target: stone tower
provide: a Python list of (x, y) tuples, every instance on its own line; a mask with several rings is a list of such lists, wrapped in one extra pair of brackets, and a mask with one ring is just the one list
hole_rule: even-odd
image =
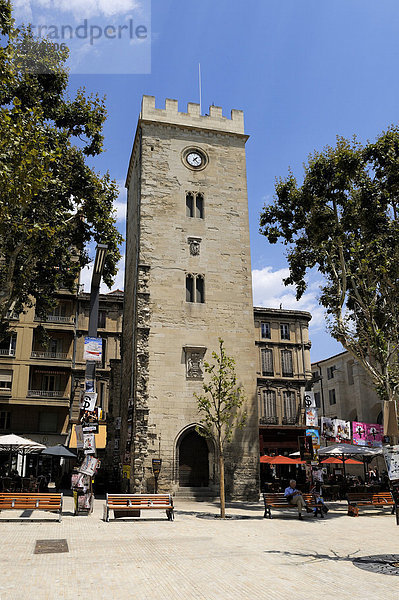
[(218, 337), (224, 340), (227, 354), (236, 358), (237, 381), (244, 387), (246, 397), (247, 427), (235, 433), (226, 453), (226, 491), (233, 498), (249, 498), (258, 496), (258, 469), (259, 453), (254, 334), (246, 175), (244, 119), (242, 111), (232, 110), (230, 119), (222, 116), (222, 108), (210, 106), (209, 115), (201, 116), (199, 104), (189, 103), (187, 113), (179, 112), (177, 100), (166, 100), (165, 109), (155, 109), (155, 98), (144, 95), (127, 176), (128, 201), (122, 377), (120, 450), (122, 463), (131, 463), (130, 490), (153, 492), (152, 457), (163, 459), (158, 490), (175, 492), (180, 488), (218, 489), (218, 462), (213, 442), (202, 437), (196, 431), (199, 420), (194, 392), (201, 393), (204, 380), (203, 360), (212, 361), (211, 353), (218, 350)]

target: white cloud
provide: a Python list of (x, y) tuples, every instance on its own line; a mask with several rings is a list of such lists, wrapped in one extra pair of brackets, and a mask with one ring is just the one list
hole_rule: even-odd
[(285, 268), (274, 271), (272, 266), (268, 266), (261, 269), (252, 270), (253, 296), (254, 305), (272, 308), (283, 308), (287, 309), (309, 311), (312, 315), (312, 320), (310, 326), (313, 332), (321, 330), (325, 330), (325, 324), (324, 309), (318, 303), (317, 297), (319, 293), (320, 281), (312, 278), (309, 283), (308, 289), (299, 301), (296, 300), (295, 286), (284, 286), (283, 281), (289, 274), (289, 269)]
[[(124, 289), (124, 282), (125, 260), (125, 255), (122, 255), (122, 257), (118, 264), (118, 272), (116, 276), (114, 284), (111, 289), (106, 286), (102, 281), (101, 283), (100, 292), (105, 294), (117, 289), (122, 290)], [(93, 262), (92, 262), (84, 268), (81, 272), (80, 280), (80, 284), (84, 286), (84, 292), (90, 292), (92, 272), (93, 268)]]
[(114, 207), (116, 211), (116, 216), (117, 222), (122, 222), (126, 220), (126, 213), (127, 205), (126, 190), (123, 181), (118, 181), (119, 194), (117, 199), (114, 203)]
[(22, 4), (24, 8), (34, 9), (35, 7), (68, 13), (72, 12), (76, 17), (83, 18), (98, 16), (105, 16), (107, 17), (138, 9), (141, 5), (135, 0), (31, 0), (30, 2), (25, 0), (20, 0), (16, 3)]

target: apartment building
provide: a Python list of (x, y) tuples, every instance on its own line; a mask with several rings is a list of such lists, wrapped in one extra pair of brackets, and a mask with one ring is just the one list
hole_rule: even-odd
[[(84, 383), (83, 345), (88, 329), (89, 294), (59, 291), (56, 308), (43, 319), (38, 319), (33, 306), (20, 315), (10, 315), (11, 335), (0, 343), (0, 434), (11, 433), (23, 435), (49, 446), (67, 442), (70, 431), (70, 424), (78, 416), (80, 392)], [(97, 370), (97, 388), (100, 405), (106, 415), (108, 404), (109, 360), (119, 356), (123, 300), (123, 292), (118, 291), (100, 295), (99, 326), (99, 336), (103, 337), (105, 349), (102, 363)]]
[(370, 378), (359, 362), (355, 360), (349, 352), (345, 351), (323, 360), (311, 364), (313, 378), (315, 382), (312, 388), (315, 394), (316, 405), (319, 409), (319, 415), (331, 418), (337, 418), (352, 421), (357, 421), (382, 424), (382, 406), (381, 401), (375, 390)]
[(312, 318), (310, 313), (303, 311), (254, 307), (255, 344), (257, 353), (257, 386), (260, 446), (261, 454), (283, 454), (298, 449), (298, 437), (305, 435), (305, 418), (303, 404), (303, 398), (306, 382), (311, 380), (310, 344), (308, 330), (309, 322)]

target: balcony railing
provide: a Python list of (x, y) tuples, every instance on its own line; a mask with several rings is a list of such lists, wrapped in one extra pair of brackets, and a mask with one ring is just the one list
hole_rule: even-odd
[(53, 391), (45, 390), (28, 390), (28, 397), (52, 398), (66, 398), (67, 396), (66, 392), (64, 391), (58, 391), (51, 390)]
[(261, 417), (259, 420), (259, 424), (262, 425), (274, 424), (278, 424), (278, 417), (276, 416), (268, 416), (266, 417)]
[(278, 416), (269, 416), (265, 417), (265, 416), (259, 418), (259, 425), (295, 425), (299, 426), (303, 425), (302, 420), (300, 415), (295, 416), (289, 416), (291, 417), (284, 416), (279, 418)]
[(15, 356), (15, 349), (6, 348), (4, 349), (0, 349), (0, 356)]
[(32, 351), (31, 354), (31, 358), (43, 359), (48, 360), (46, 359), (61, 360), (67, 360), (68, 358), (68, 354), (66, 353), (54, 352), (50, 352)]
[(51, 315), (47, 315), (42, 318), (35, 316), (34, 320), (37, 321), (43, 321), (56, 323), (67, 324), (73, 324), (74, 322), (74, 316), (65, 316)]

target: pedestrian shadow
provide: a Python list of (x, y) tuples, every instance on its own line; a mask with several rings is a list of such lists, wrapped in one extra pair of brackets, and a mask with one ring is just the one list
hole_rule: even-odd
[(337, 554), (334, 550), (330, 549), (330, 554), (325, 554), (317, 552), (298, 552), (271, 550), (267, 550), (263, 552), (266, 554), (272, 554), (279, 555), (283, 557), (307, 559), (305, 560), (299, 560), (296, 564), (302, 564), (326, 561), (345, 562), (353, 562), (355, 555), (362, 551), (359, 549), (346, 555), (341, 555)]

